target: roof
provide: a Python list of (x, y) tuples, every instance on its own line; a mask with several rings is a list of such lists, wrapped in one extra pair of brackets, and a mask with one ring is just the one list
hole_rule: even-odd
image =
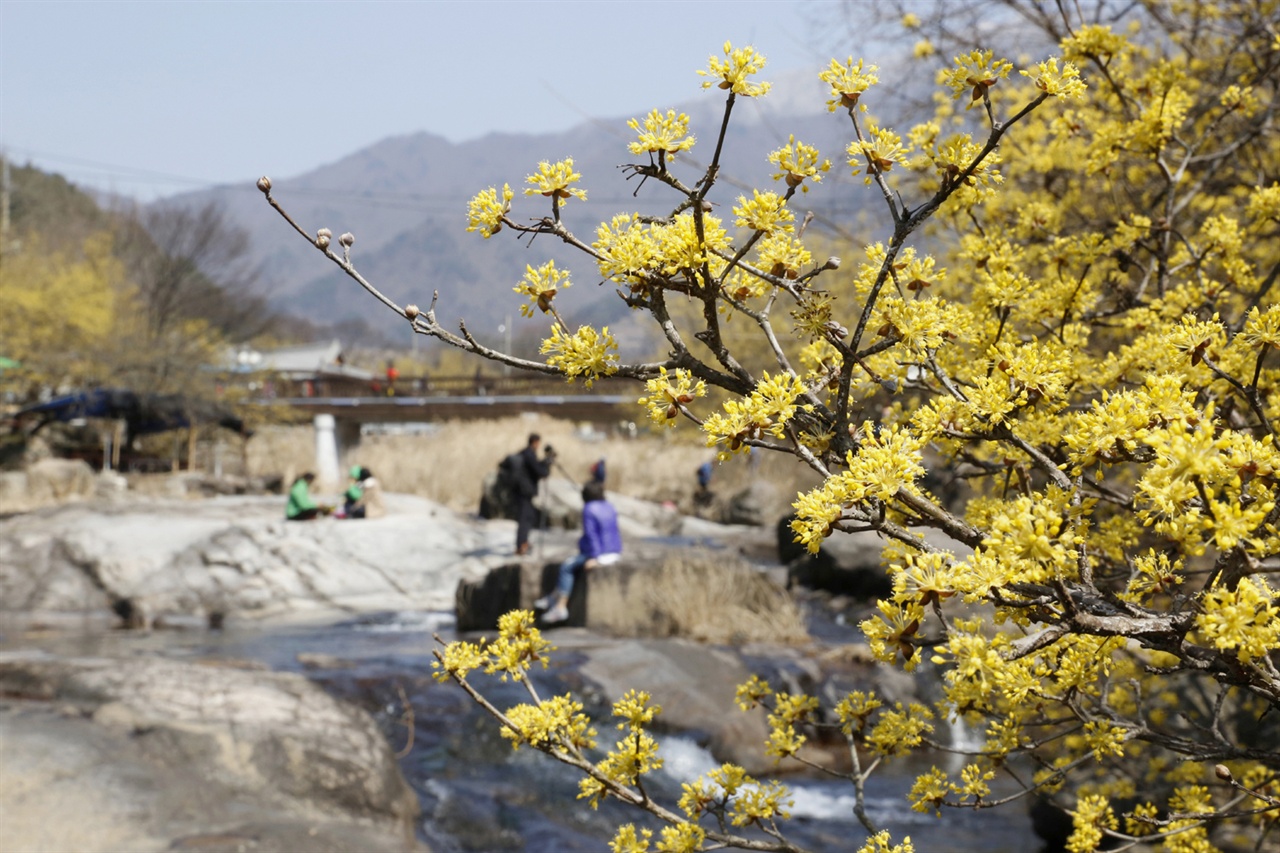
[(243, 373), (268, 372), (285, 374), (291, 379), (302, 379), (318, 376), (339, 376), (360, 379), (373, 379), (373, 374), (369, 371), (353, 367), (342, 362), (342, 346), (336, 339), (326, 343), (314, 343), (260, 351), (244, 346), (230, 356), (231, 368), (234, 372)]

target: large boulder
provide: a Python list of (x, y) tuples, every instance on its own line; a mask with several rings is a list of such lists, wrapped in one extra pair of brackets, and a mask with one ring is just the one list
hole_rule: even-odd
[(279, 498), (232, 496), (200, 501), (141, 500), (70, 504), (0, 521), (0, 610), (13, 612), (77, 612), (113, 610), (135, 626), (183, 616), (210, 620), (321, 617), (374, 610), (448, 609), (459, 578), (485, 574), (494, 532), (427, 500), (388, 495), (389, 515), (375, 520), (284, 522)]
[(781, 501), (777, 487), (765, 480), (755, 480), (746, 488), (732, 495), (725, 506), (722, 521), (727, 524), (758, 526), (767, 525), (775, 517), (777, 508)]
[(0, 654), (0, 695), (7, 697), (0, 718), (0, 808), (12, 849), (140, 850), (195, 849), (220, 851), (242, 849), (315, 851), (420, 849), (413, 840), (418, 804), (382, 734), (367, 713), (333, 698), (301, 676), (156, 658), (63, 659), (27, 652)]
[(36, 458), (24, 470), (0, 472), (0, 512), (22, 512), (48, 505), (91, 498), (99, 489), (99, 479), (89, 465), (82, 460), (51, 458)]

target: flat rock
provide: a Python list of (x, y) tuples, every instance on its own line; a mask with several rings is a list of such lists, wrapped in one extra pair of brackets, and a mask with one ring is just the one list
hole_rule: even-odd
[(381, 519), (354, 521), (323, 519), (305, 523), (284, 522), (279, 497), (228, 496), (198, 501), (137, 500), (70, 504), (4, 519), (0, 524), (0, 605), (5, 611), (74, 612), (114, 610), (135, 626), (190, 615), (211, 619), (280, 619), (320, 617), (378, 610), (448, 609), (459, 578), (484, 575), (497, 542), (485, 526), (424, 499), (394, 494), (387, 499), (390, 512)]

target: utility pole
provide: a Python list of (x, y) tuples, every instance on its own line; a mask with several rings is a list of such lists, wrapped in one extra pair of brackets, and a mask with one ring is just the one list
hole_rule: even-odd
[(0, 257), (9, 251), (11, 179), (9, 159), (4, 151), (0, 149)]

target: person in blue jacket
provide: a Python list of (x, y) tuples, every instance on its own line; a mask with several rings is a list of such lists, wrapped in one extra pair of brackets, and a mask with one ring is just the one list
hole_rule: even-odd
[(616, 510), (605, 498), (605, 490), (602, 482), (592, 480), (583, 487), (583, 533), (579, 540), (579, 553), (560, 564), (556, 589), (534, 604), (536, 609), (545, 611), (542, 617), (543, 624), (553, 624), (568, 620), (568, 601), (573, 589), (575, 572), (580, 568), (590, 570), (597, 566), (613, 564), (620, 559), (622, 546)]

